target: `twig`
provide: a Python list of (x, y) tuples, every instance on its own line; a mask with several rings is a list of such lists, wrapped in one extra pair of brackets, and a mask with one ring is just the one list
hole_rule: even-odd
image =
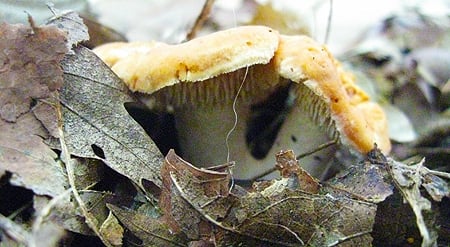
[(279, 242), (259, 236), (255, 236), (248, 234), (245, 232), (241, 232), (237, 229), (234, 227), (230, 227), (215, 219), (211, 216), (205, 213), (203, 209), (198, 205), (195, 204), (184, 191), (182, 187), (178, 182), (174, 173), (170, 172), (170, 178), (173, 185), (174, 185), (174, 189), (178, 192), (180, 197), (190, 206), (205, 219), (216, 226), (220, 228), (233, 233), (251, 238), (269, 243), (287, 246), (295, 246), (293, 245)]
[(68, 148), (65, 141), (65, 134), (63, 130), (63, 120), (61, 108), (61, 104), (57, 102), (56, 108), (58, 123), (58, 127), (59, 137), (61, 148), (61, 154), (63, 162), (65, 163), (68, 180), (73, 193), (74, 197), (78, 204), (80, 208), (85, 219), (86, 224), (88, 225), (106, 246), (111, 247), (113, 246), (103, 236), (100, 232), (97, 226), (96, 222), (94, 222), (93, 217), (90, 213), (87, 207), (81, 197), (76, 187), (75, 182), (75, 177), (73, 165)]
[(39, 212), (32, 225), (32, 232), (35, 233), (37, 232), (44, 221), (45, 217), (47, 217), (50, 213), (52, 208), (54, 208), (64, 197), (69, 196), (72, 190), (71, 188), (70, 188), (65, 191), (57, 196), (51, 199)]
[(328, 142), (324, 143), (320, 145), (316, 148), (314, 149), (299, 155), (296, 157), (297, 159), (298, 160), (315, 153), (331, 146), (337, 143), (338, 142), (338, 138), (336, 138)]
[(32, 238), (29, 232), (25, 231), (22, 227), (13, 221), (1, 214), (0, 215), (0, 232), (2, 232), (6, 235), (17, 242), (24, 244), (25, 246), (34, 247), (37, 245), (33, 242), (35, 241), (30, 241)]
[(367, 231), (358, 232), (344, 237), (340, 237), (337, 242), (328, 245), (326, 246), (333, 247), (331, 246), (336, 246), (344, 242), (352, 239), (358, 237), (368, 234), (369, 234), (373, 231), (371, 230), (365, 230)]
[[(337, 143), (338, 141), (338, 137), (337, 137), (332, 140), (328, 142), (324, 143), (320, 145), (316, 148), (312, 150), (306, 152), (297, 156), (296, 159), (298, 160), (315, 153), (331, 146)], [(256, 181), (256, 180), (265, 176), (277, 170), (276, 167), (273, 167), (269, 169), (260, 174), (257, 175), (249, 179), (252, 182)]]
[(328, 16), (327, 23), (327, 27), (324, 40), (324, 44), (327, 44), (328, 42), (331, 30), (331, 26), (333, 11), (333, 0), (330, 0), (330, 6)]
[(450, 173), (439, 171), (432, 170), (427, 168), (428, 167), (423, 167), (422, 169), (427, 173), (437, 176), (448, 179), (450, 179)]
[(204, 23), (207, 19), (211, 11), (212, 7), (214, 3), (214, 0), (206, 0), (201, 11), (196, 20), (193, 26), (189, 32), (186, 37), (186, 40), (190, 40), (196, 37), (197, 32), (200, 30)]

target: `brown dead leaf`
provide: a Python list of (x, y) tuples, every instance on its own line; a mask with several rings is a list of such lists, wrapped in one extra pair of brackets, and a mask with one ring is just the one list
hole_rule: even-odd
[[(65, 229), (68, 230), (86, 235), (93, 235), (93, 231), (86, 225), (85, 217), (80, 210), (78, 204), (73, 200), (67, 197), (58, 202), (47, 217), (47, 220), (56, 223)], [(108, 211), (105, 204), (113, 199), (113, 195), (105, 192), (91, 191), (84, 190), (86, 191), (80, 192), (83, 201), (87, 206), (90, 213), (98, 224), (98, 228), (107, 219)], [(49, 197), (39, 196), (35, 196), (33, 204), (35, 210), (39, 211), (49, 203)]]
[(186, 246), (186, 237), (182, 234), (177, 234), (169, 231), (169, 228), (163, 222), (159, 220), (146, 215), (129, 210), (123, 209), (117, 206), (108, 203), (108, 207), (125, 227), (132, 233), (142, 241), (142, 246)]
[(0, 118), (4, 121), (15, 122), (19, 116), (29, 111), (31, 105), (33, 100), (48, 98), (52, 92), (61, 87), (63, 82), (62, 73), (59, 63), (62, 59), (67, 51), (66, 46), (66, 34), (55, 27), (30, 27), (20, 24), (12, 25), (4, 23), (0, 25), (0, 59)]
[(320, 187), (319, 181), (313, 177), (305, 170), (301, 167), (295, 155), (291, 149), (287, 151), (281, 151), (276, 154), (276, 169), (280, 171), (281, 176), (284, 178), (288, 178), (295, 177), (295, 183), (298, 189), (315, 194), (319, 191)]
[(337, 189), (350, 194), (350, 196), (370, 202), (377, 203), (384, 201), (388, 196), (392, 195), (394, 186), (390, 182), (386, 181), (388, 174), (386, 168), (387, 162), (386, 157), (382, 154), (380, 150), (376, 148), (369, 153), (368, 158), (364, 161), (343, 171), (328, 182), (329, 185)]
[[(166, 157), (163, 165), (161, 169), (161, 176), (163, 179), (163, 184), (161, 196), (159, 201), (161, 209), (164, 213), (164, 220), (171, 229), (176, 233), (183, 232), (191, 239), (196, 240), (200, 239), (203, 235), (209, 236), (212, 230), (210, 225), (202, 218), (200, 214), (191, 208), (188, 204), (193, 204), (204, 208), (214, 215), (214, 218), (223, 217), (232, 205), (217, 203), (228, 196), (229, 189), (228, 185), (230, 177), (229, 173), (221, 171), (214, 171), (196, 168), (176, 155), (174, 151), (170, 150)], [(185, 202), (177, 193), (178, 189), (174, 183), (173, 177), (183, 177), (183, 184), (190, 188), (185, 192), (189, 194), (190, 200)], [(230, 202), (228, 200), (223, 202)]]
[(217, 174), (207, 170), (195, 168), (180, 158), (172, 151), (167, 156), (162, 168), (163, 184), (164, 185), (161, 197), (161, 207), (165, 213), (165, 220), (174, 232), (183, 232), (192, 242), (201, 241), (219, 246), (240, 245), (268, 245), (291, 246), (305, 245), (318, 246), (333, 246), (342, 244), (367, 245), (372, 241), (370, 234), (374, 220), (376, 208), (375, 204), (352, 199), (335, 192), (330, 188), (320, 190), (318, 194), (312, 194), (289, 186), (290, 177), (275, 181), (260, 191), (251, 192), (240, 196), (228, 193), (228, 173)]
[(43, 127), (47, 130), (48, 134), (49, 135), (54, 138), (58, 138), (59, 136), (57, 129), (58, 125), (58, 124), (55, 107), (56, 103), (56, 99), (52, 99), (45, 103), (43, 102), (37, 102), (37, 103), (32, 109), (32, 111), (35, 117), (39, 120)]
[[(2, 23), (0, 27), (0, 165), (0, 171), (8, 171), (12, 173), (11, 183), (31, 189), (35, 194), (55, 196), (63, 192), (67, 183), (60, 163), (56, 161), (57, 155), (48, 147), (42, 141), (48, 134), (36, 117), (33, 111), (39, 107), (55, 100), (55, 91), (61, 87), (63, 81), (61, 68), (59, 64), (67, 50), (65, 45), (66, 35), (55, 27), (44, 26), (40, 27), (29, 27), (21, 24), (13, 25)], [(47, 112), (55, 112), (51, 105), (46, 105)]]
[(63, 192), (67, 183), (61, 164), (55, 160), (58, 156), (49, 147), (42, 142), (40, 135), (45, 136), (46, 134), (40, 123), (30, 112), (17, 118), (15, 123), (8, 123), (4, 121), (0, 121), (0, 170), (8, 171), (13, 174), (10, 180), (12, 184), (30, 189), (39, 195), (44, 195), (55, 196)]
[(327, 188), (322, 189), (319, 194), (312, 194), (297, 190), (290, 189), (287, 185), (279, 186), (284, 183), (283, 179), (277, 181), (271, 186), (260, 192), (249, 193), (246, 197), (241, 198), (240, 208), (235, 210), (239, 213), (239, 223), (236, 227), (239, 233), (241, 241), (248, 241), (249, 237), (262, 240), (267, 243), (274, 243), (284, 246), (302, 245), (315, 246), (333, 246), (341, 244), (348, 244), (365, 245), (371, 241), (370, 234), (376, 209), (376, 205), (356, 200), (340, 195)]

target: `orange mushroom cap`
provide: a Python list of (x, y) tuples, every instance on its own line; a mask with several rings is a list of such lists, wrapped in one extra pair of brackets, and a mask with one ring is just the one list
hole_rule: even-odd
[[(304, 84), (327, 105), (330, 115), (343, 142), (351, 146), (360, 152), (366, 153), (372, 149), (375, 142), (380, 149), (386, 153), (390, 152), (391, 146), (388, 134), (387, 119), (382, 109), (378, 104), (369, 101), (369, 96), (355, 84), (351, 75), (343, 70), (340, 64), (331, 54), (326, 47), (318, 44), (310, 38), (306, 36), (290, 36), (280, 35), (280, 43), (274, 58), (274, 62), (280, 75), (295, 82)], [(300, 98), (297, 100), (305, 100)]]
[[(260, 73), (256, 80), (270, 81), (274, 84), (285, 82), (280, 77), (305, 85), (319, 100), (309, 100), (325, 106), (327, 116), (322, 117), (331, 119), (342, 142), (365, 154), (372, 149), (375, 142), (383, 152), (388, 153), (391, 148), (385, 114), (379, 105), (370, 101), (369, 96), (355, 84), (351, 75), (343, 70), (340, 64), (325, 47), (305, 36), (291, 36), (281, 35), (274, 30), (261, 26), (243, 26), (215, 33), (194, 39), (183, 44), (171, 45), (156, 42), (142, 43), (132, 43), (106, 44), (94, 50), (128, 86), (131, 90), (151, 94), (163, 88), (183, 82), (199, 82), (207, 81), (210, 88), (216, 77), (234, 72), (246, 67), (255, 67), (255, 73)], [(229, 78), (217, 80), (217, 84), (227, 80), (232, 80), (233, 76)], [(253, 66), (267, 63), (266, 67)], [(307, 100), (299, 96), (298, 101)]]

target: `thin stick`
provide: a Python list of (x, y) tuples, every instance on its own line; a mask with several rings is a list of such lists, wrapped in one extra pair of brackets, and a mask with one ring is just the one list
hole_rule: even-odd
[(189, 32), (186, 37), (186, 40), (190, 40), (196, 37), (197, 32), (200, 30), (204, 23), (207, 19), (211, 11), (212, 7), (214, 3), (214, 0), (206, 0), (201, 11), (196, 20), (193, 26)]
[(331, 26), (333, 11), (333, 0), (330, 0), (330, 6), (328, 16), (327, 22), (327, 26), (324, 40), (324, 44), (326, 44), (328, 43), (331, 30)]
[[(336, 138), (328, 142), (324, 143), (320, 145), (316, 148), (312, 150), (306, 152), (297, 156), (296, 159), (298, 160), (315, 153), (331, 146), (337, 143), (338, 142), (338, 138)], [(252, 182), (256, 181), (256, 180), (265, 176), (275, 171), (276, 171), (276, 167), (273, 167), (269, 169), (260, 174), (253, 177), (249, 180)]]
[(334, 145), (338, 142), (338, 138), (336, 138), (328, 142), (324, 143), (320, 145), (316, 148), (314, 149), (299, 155), (296, 157), (298, 160), (315, 153), (331, 146)]
[(63, 118), (62, 114), (61, 103), (57, 103), (56, 108), (58, 123), (58, 129), (59, 139), (61, 147), (61, 154), (63, 162), (65, 163), (68, 181), (74, 197), (84, 217), (86, 223), (100, 239), (106, 247), (113, 247), (104, 236), (100, 232), (96, 222), (94, 222), (93, 217), (89, 211), (86, 205), (82, 199), (76, 187), (75, 182), (75, 178), (74, 167), (72, 161), (71, 155), (66, 144), (65, 139), (65, 134), (63, 128)]
[(72, 190), (73, 189), (69, 188), (62, 193), (51, 199), (38, 213), (32, 225), (32, 232), (36, 234), (43, 223), (46, 217), (50, 215), (52, 209), (66, 197), (69, 197)]

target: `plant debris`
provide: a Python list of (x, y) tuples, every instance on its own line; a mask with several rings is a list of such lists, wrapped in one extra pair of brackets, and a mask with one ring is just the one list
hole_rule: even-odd
[[(249, 245), (262, 245), (273, 244), (283, 246), (312, 245), (337, 245), (344, 242), (363, 245), (367, 245), (372, 240), (370, 234), (376, 210), (375, 204), (350, 198), (329, 187), (322, 188), (318, 191), (318, 184), (314, 179), (307, 183), (299, 183), (305, 176), (306, 172), (301, 169), (291, 169), (288, 176), (281, 179), (272, 181), (256, 190), (249, 192), (244, 195), (235, 195), (233, 191), (229, 192), (229, 174), (225, 172), (211, 171), (196, 168), (177, 156), (172, 150), (166, 157), (162, 170), (163, 183), (164, 185), (159, 204), (164, 212), (164, 219), (174, 233), (184, 233), (192, 241), (202, 241), (221, 246), (244, 244)], [(286, 163), (298, 164), (292, 151), (283, 153), (278, 156), (278, 167), (285, 167), (282, 172), (288, 175)]]
[[(413, 40), (405, 54), (400, 54), (401, 61), (391, 77), (360, 68), (370, 80), (383, 77), (381, 84), (395, 82), (381, 92), (404, 97), (391, 106), (415, 129), (400, 143), (395, 143), (394, 151), (389, 157), (375, 148), (360, 162), (341, 159), (346, 167), (327, 181), (319, 181), (304, 170), (292, 150), (280, 151), (274, 158), (274, 169), (281, 173), (278, 179), (254, 182), (249, 189), (240, 188), (229, 171), (234, 162), (207, 168), (198, 168), (182, 159), (172, 150), (164, 157), (142, 127), (137, 124), (123, 106), (136, 98), (102, 61), (81, 44), (87, 37), (87, 28), (74, 12), (56, 15), (49, 25), (36, 26), (31, 17), (29, 25), (0, 23), (0, 246), (9, 246), (176, 246), (371, 246), (399, 245), (446, 246), (450, 241), (449, 226), (450, 176), (446, 159), (448, 139), (448, 74), (442, 72), (448, 53), (422, 46), (434, 41), (422, 35), (419, 23), (430, 29), (431, 36), (446, 39), (447, 33), (425, 17), (402, 27), (399, 23), (409, 23), (394, 18), (387, 22), (385, 37), (401, 43), (405, 40), (395, 34), (420, 34), (421, 43)], [(428, 109), (433, 118), (419, 120), (411, 115), (406, 102), (424, 112)], [(369, 48), (363, 56), (364, 61), (384, 62)], [(213, 7), (210, 19), (217, 18)], [(385, 73), (389, 66), (380, 66)], [(412, 28), (416, 31), (411, 33), (406, 28)], [(415, 95), (409, 98), (402, 94)]]
[(0, 71), (0, 175), (4, 175), (6, 171), (12, 173), (11, 183), (31, 189), (38, 195), (56, 196), (65, 190), (66, 183), (61, 165), (57, 160), (57, 154), (41, 141), (49, 134), (42, 126), (36, 110), (40, 105), (45, 105), (51, 110), (55, 101), (55, 93), (63, 84), (63, 73), (59, 64), (67, 50), (65, 45), (66, 39), (65, 33), (54, 27), (42, 26), (44, 27), (27, 26), (20, 24), (13, 25), (2, 23), (0, 27), (0, 61), (2, 67)]
[(64, 130), (66, 134), (66, 142), (71, 153), (77, 156), (100, 159), (115, 170), (131, 179), (143, 188), (141, 180), (146, 179), (152, 182), (157, 186), (161, 185), (159, 174), (159, 167), (162, 163), (162, 156), (152, 140), (147, 136), (142, 128), (133, 120), (124, 107), (124, 103), (135, 101), (125, 86), (106, 66), (102, 61), (86, 48), (78, 47), (74, 49), (75, 55), (69, 55), (62, 61), (65, 83), (60, 96), (63, 108)]

